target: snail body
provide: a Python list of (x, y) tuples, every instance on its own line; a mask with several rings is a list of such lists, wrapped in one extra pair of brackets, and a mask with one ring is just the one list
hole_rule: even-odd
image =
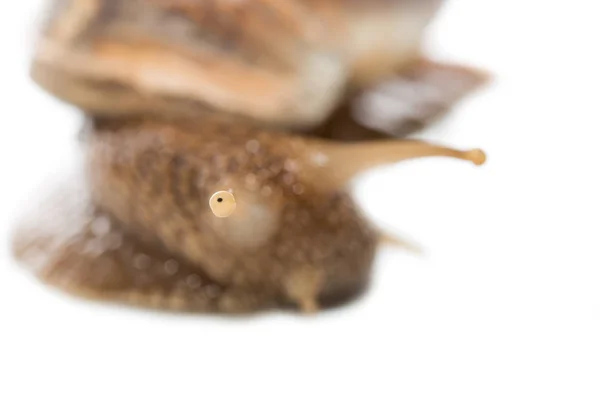
[[(333, 142), (268, 131), (254, 131), (242, 126), (205, 121), (203, 130), (147, 119), (107, 120), (95, 119), (84, 138), (84, 156), (88, 189), (97, 215), (84, 219), (76, 233), (56, 241), (60, 233), (43, 230), (45, 236), (32, 241), (35, 234), (21, 234), (23, 240), (15, 245), (21, 258), (37, 259), (42, 251), (47, 259), (62, 261), (48, 264), (43, 270), (50, 282), (57, 280), (78, 291), (84, 288), (98, 296), (136, 301), (149, 298), (161, 307), (211, 311), (236, 312), (295, 304), (305, 311), (358, 294), (367, 284), (379, 234), (363, 216), (345, 190), (346, 185), (356, 174), (376, 165), (422, 156), (448, 156), (483, 163), (481, 152), (462, 152), (415, 141), (396, 141), (355, 144)], [(227, 218), (215, 218), (207, 203), (212, 194), (229, 190), (236, 197), (236, 210)], [(99, 247), (99, 254), (89, 252), (90, 241), (102, 243), (113, 231), (94, 232), (94, 221), (99, 218), (109, 219), (122, 241), (116, 248)], [(210, 286), (219, 297), (191, 296), (201, 282)], [(111, 286), (115, 269), (126, 271), (127, 281), (115, 291)], [(170, 260), (181, 268), (181, 275), (171, 276), (164, 270)], [(74, 264), (63, 260), (76, 256), (82, 261)]]
[[(359, 98), (394, 74), (401, 76), (401, 91), (383, 94), (412, 109), (394, 120), (394, 126), (431, 119), (481, 83), (481, 75), (476, 71), (425, 61), (418, 52), (422, 31), (440, 3), (436, 1), (378, 0), (367, 6), (348, 1), (286, 0), (259, 0), (242, 2), (186, 0), (56, 0), (33, 63), (32, 79), (57, 97), (84, 110), (89, 119), (81, 138), (84, 172), (81, 187), (72, 195), (63, 190), (59, 194), (69, 199), (81, 197), (80, 208), (55, 207), (46, 202), (37, 207), (66, 223), (42, 228), (40, 221), (18, 226), (12, 245), (17, 258), (34, 267), (43, 280), (77, 295), (150, 307), (195, 311), (237, 313), (292, 306), (307, 312), (357, 296), (368, 284), (373, 260), (381, 235), (362, 214), (347, 190), (347, 184), (358, 174), (375, 166), (418, 157), (447, 156), (482, 164), (486, 158), (479, 149), (465, 152), (417, 141), (393, 139), (382, 127), (361, 125), (351, 114), (348, 100)], [(439, 97), (422, 100), (421, 91), (405, 90), (415, 84), (434, 86)], [(377, 22), (384, 24), (368, 34), (360, 33)], [(406, 34), (390, 35), (400, 20), (399, 30)], [(430, 105), (423, 114), (418, 102)]]

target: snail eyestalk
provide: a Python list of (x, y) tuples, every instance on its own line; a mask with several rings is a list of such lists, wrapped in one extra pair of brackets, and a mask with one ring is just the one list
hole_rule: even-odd
[(231, 192), (227, 191), (220, 191), (213, 194), (210, 199), (209, 202), (210, 207), (214, 215), (218, 218), (226, 218), (232, 215), (236, 208), (236, 201), (234, 196)]
[(380, 141), (368, 143), (336, 144), (323, 144), (317, 146), (316, 151), (328, 160), (327, 166), (335, 183), (343, 185), (359, 174), (371, 168), (406, 160), (427, 157), (449, 157), (469, 161), (478, 166), (484, 164), (486, 160), (486, 155), (482, 150), (478, 149), (463, 151), (416, 140), (405, 140), (403, 141)]

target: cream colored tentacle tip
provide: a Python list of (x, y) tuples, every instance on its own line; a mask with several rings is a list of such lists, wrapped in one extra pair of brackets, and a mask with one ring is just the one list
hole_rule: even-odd
[[(486, 163), (486, 154), (480, 149), (460, 150), (450, 147), (430, 143), (420, 140), (403, 140), (399, 141), (375, 141), (363, 143), (327, 143), (319, 142), (313, 146), (313, 151), (308, 153), (313, 157), (317, 154), (327, 161), (327, 169), (320, 163), (316, 163), (312, 160), (307, 160), (305, 174), (312, 174), (308, 179), (317, 184), (324, 183), (329, 187), (333, 185), (345, 185), (359, 174), (378, 166), (427, 157), (446, 157), (468, 161), (478, 166)], [(322, 179), (325, 175), (329, 179)]]
[(235, 210), (237, 205), (235, 197), (231, 191), (218, 191), (212, 195), (209, 201), (209, 205), (214, 215), (218, 218), (226, 218), (232, 215)]
[(483, 150), (479, 149), (474, 149), (472, 150), (465, 151), (464, 150), (463, 155), (464, 160), (471, 161), (474, 165), (479, 166), (480, 166), (486, 163), (487, 159), (487, 155), (486, 154)]

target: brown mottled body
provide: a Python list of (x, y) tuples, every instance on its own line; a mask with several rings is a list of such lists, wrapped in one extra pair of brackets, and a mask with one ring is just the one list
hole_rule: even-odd
[[(78, 219), (67, 224), (73, 233), (65, 235), (63, 225), (57, 229), (22, 228), (15, 241), (16, 255), (30, 264), (41, 258), (40, 274), (52, 283), (65, 282), (68, 289), (88, 296), (139, 302), (152, 306), (228, 312), (254, 311), (268, 307), (296, 304), (304, 311), (314, 311), (318, 306), (356, 295), (367, 284), (379, 233), (365, 220), (343, 187), (357, 174), (376, 165), (418, 157), (445, 156), (468, 160), (479, 166), (486, 158), (480, 150), (464, 152), (416, 141), (378, 141), (356, 144), (331, 142), (264, 130), (258, 131), (234, 124), (205, 120), (203, 129), (155, 119), (95, 119), (83, 139), (86, 168), (84, 193), (89, 193), (88, 204), (97, 215)], [(227, 218), (216, 218), (207, 204), (212, 193), (230, 189), (235, 194), (237, 205), (235, 212)], [(181, 275), (164, 275), (169, 262), (181, 266)], [(214, 289), (212, 298), (205, 297), (202, 282)], [(106, 286), (93, 277), (100, 272), (106, 279)], [(114, 234), (121, 238), (117, 246), (109, 237)], [(63, 212), (53, 212), (54, 217), (62, 218)]]
[[(352, 201), (342, 188), (323, 190), (302, 179), (302, 168), (306, 168), (304, 157), (309, 150), (304, 140), (270, 132), (256, 132), (241, 127), (207, 121), (201, 132), (150, 121), (107, 122), (97, 121), (87, 145), (92, 196), (97, 205), (109, 212), (130, 229), (164, 245), (169, 252), (188, 260), (221, 285), (238, 287), (265, 295), (280, 303), (291, 300), (285, 283), (300, 273), (323, 275), (322, 287), (318, 290), (320, 301), (354, 291), (363, 286), (367, 278), (374, 251), (376, 236), (357, 211)], [(207, 200), (214, 191), (233, 188), (238, 204), (236, 212), (228, 219), (216, 219), (207, 207)]]
[[(161, 271), (171, 258), (188, 271), (180, 276), (184, 289), (194, 292), (187, 284), (190, 275), (218, 289), (219, 295), (228, 295), (223, 304), (218, 298), (187, 302), (177, 297), (195, 298), (168, 283), (177, 278), (165, 275), (156, 279), (157, 293), (132, 282), (116, 291), (110, 288), (86, 287), (85, 275), (90, 268), (82, 266), (79, 290), (97, 292), (96, 296), (135, 299), (149, 291), (161, 299), (159, 306), (179, 305), (183, 308), (236, 312), (252, 309), (297, 303), (306, 310), (354, 295), (367, 284), (378, 236), (364, 219), (343, 187), (320, 187), (302, 177), (310, 156), (320, 156), (304, 139), (271, 132), (257, 132), (233, 125), (207, 121), (201, 131), (158, 121), (142, 120), (110, 121), (96, 120), (83, 140), (92, 203), (128, 238), (125, 242), (134, 249), (103, 249), (101, 256), (111, 260), (113, 277), (124, 273), (120, 269), (141, 275), (153, 269)], [(216, 219), (207, 206), (208, 198), (217, 190), (233, 188), (238, 204), (236, 212), (228, 219)], [(71, 264), (81, 250), (71, 247), (52, 251), (66, 253), (61, 263)], [(147, 268), (135, 270), (140, 257), (147, 260)], [(81, 240), (81, 248), (92, 239)], [(31, 245), (20, 245), (30, 251)], [(307, 281), (315, 281), (305, 287)]]

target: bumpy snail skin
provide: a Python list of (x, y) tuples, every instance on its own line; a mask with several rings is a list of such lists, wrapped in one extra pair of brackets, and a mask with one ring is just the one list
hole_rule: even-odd
[[(372, 166), (421, 156), (446, 156), (470, 160), (477, 164), (484, 162), (481, 151), (461, 152), (419, 142), (387, 141), (357, 144), (337, 143), (272, 132), (254, 131), (242, 126), (206, 121), (202, 130), (150, 120), (106, 120), (96, 119), (84, 139), (87, 164), (86, 182), (92, 207), (66, 240), (60, 231), (20, 228), (15, 241), (15, 253), (25, 262), (43, 261), (38, 266), (39, 274), (47, 281), (77, 294), (156, 307), (222, 312), (245, 312), (294, 304), (306, 312), (312, 312), (324, 305), (357, 295), (367, 284), (379, 235), (364, 218), (344, 189), (349, 179)], [(206, 201), (224, 188), (235, 188), (236, 210), (227, 218), (216, 218)]]

